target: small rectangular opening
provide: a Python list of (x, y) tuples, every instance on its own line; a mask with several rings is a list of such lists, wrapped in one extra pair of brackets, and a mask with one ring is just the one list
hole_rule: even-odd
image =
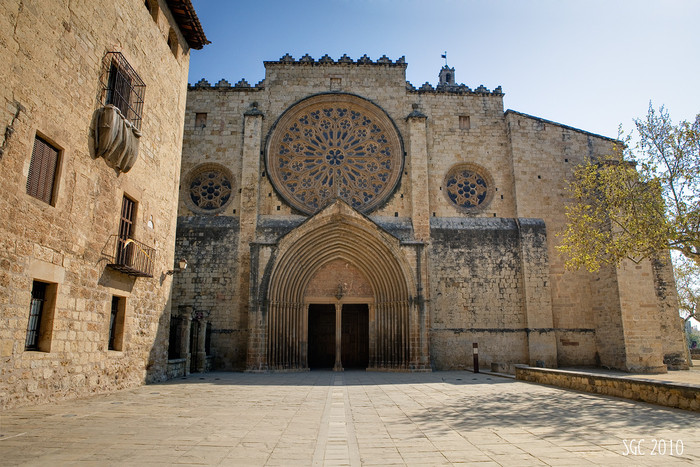
[(195, 114), (195, 128), (198, 129), (203, 129), (206, 127), (207, 119), (207, 113), (199, 112)]
[(470, 116), (459, 116), (459, 128), (462, 130), (466, 130), (470, 129)]
[(34, 280), (32, 286), (29, 316), (25, 344), (25, 350), (32, 351), (50, 352), (53, 326), (54, 314), (56, 300), (57, 284), (48, 283)]
[(126, 299), (123, 297), (113, 296), (111, 304), (109, 333), (108, 350), (122, 351), (123, 347), (124, 329), (125, 317)]

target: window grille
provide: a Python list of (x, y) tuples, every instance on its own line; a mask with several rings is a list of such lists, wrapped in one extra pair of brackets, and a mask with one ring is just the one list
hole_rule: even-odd
[(32, 294), (30, 307), (30, 311), (25, 344), (25, 350), (39, 350), (39, 338), (43, 311), (46, 300), (46, 288), (47, 284), (37, 281), (33, 281)]
[(53, 194), (58, 164), (58, 159), (59, 151), (41, 138), (35, 137), (26, 188), (28, 194), (49, 204), (53, 203)]
[(103, 59), (103, 70), (101, 78), (101, 104), (106, 105), (113, 105), (118, 108), (126, 119), (133, 124), (136, 129), (140, 129), (146, 85), (120, 52), (108, 52)]

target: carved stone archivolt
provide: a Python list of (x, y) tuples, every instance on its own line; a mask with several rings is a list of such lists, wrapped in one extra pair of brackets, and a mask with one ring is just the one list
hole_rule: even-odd
[(277, 191), (290, 205), (307, 214), (313, 214), (336, 199), (341, 199), (357, 210), (367, 213), (381, 206), (394, 191), (401, 177), (404, 162), (402, 141), (393, 122), (381, 108), (362, 98), (347, 94), (332, 93), (313, 96), (298, 103), (286, 111), (275, 124), (268, 139), (265, 159), (270, 180)]
[(308, 311), (310, 303), (366, 303), (369, 307), (369, 369), (400, 369), (417, 368), (420, 358), (418, 318), (415, 297), (416, 291), (411, 272), (405, 258), (399, 251), (398, 241), (384, 233), (368, 220), (357, 213), (344, 203), (336, 201), (282, 240), (274, 264), (271, 268), (265, 296), (261, 298), (266, 308), (264, 320), (256, 321), (264, 329), (259, 342), (266, 347), (258, 351), (260, 358), (248, 369), (308, 369)]
[(191, 209), (199, 212), (213, 214), (219, 212), (224, 209), (231, 199), (233, 187), (232, 176), (229, 170), (222, 166), (217, 164), (204, 164), (195, 168), (188, 174), (185, 185), (186, 194), (185, 198), (188, 205)]
[(495, 189), (493, 181), (491, 177), (485, 169), (473, 163), (464, 163), (453, 166), (448, 172), (444, 181), (444, 191), (447, 197), (460, 211), (467, 212), (477, 212), (487, 207), (492, 200)]

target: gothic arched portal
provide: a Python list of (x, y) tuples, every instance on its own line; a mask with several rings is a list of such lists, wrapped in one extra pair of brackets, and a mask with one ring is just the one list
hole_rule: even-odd
[(316, 305), (325, 305), (335, 312), (335, 369), (342, 369), (342, 311), (360, 313), (365, 304), (367, 312), (368, 369), (408, 369), (416, 367), (419, 352), (412, 343), (417, 341), (418, 314), (412, 272), (398, 241), (379, 228), (375, 224), (343, 202), (337, 201), (281, 239), (269, 268), (269, 281), (264, 291), (266, 298), (260, 325), (264, 342), (260, 349), (263, 357), (262, 367), (274, 370), (309, 368), (309, 309)]

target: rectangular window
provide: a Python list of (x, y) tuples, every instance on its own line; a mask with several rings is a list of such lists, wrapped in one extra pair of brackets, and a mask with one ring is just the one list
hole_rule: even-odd
[(108, 52), (103, 59), (103, 70), (101, 79), (104, 105), (112, 105), (118, 108), (124, 117), (139, 130), (141, 126), (141, 116), (144, 100), (146, 85), (120, 52)]
[(118, 235), (117, 264), (131, 266), (134, 252), (134, 243), (128, 241), (133, 238), (133, 227), (136, 211), (136, 202), (125, 195), (124, 194), (122, 205)]
[(207, 119), (207, 113), (196, 113), (195, 116), (195, 128), (198, 129), (202, 129), (206, 127)]
[(110, 317), (109, 337), (108, 346), (109, 350), (121, 351), (123, 347), (124, 326), (125, 318), (125, 309), (126, 299), (123, 297), (113, 296), (112, 299)]
[(54, 188), (58, 166), (59, 150), (41, 138), (36, 135), (31, 158), (26, 188), (27, 194), (39, 199), (49, 204), (53, 205), (54, 197)]
[(34, 281), (33, 283), (30, 307), (29, 322), (28, 322), (25, 345), (25, 350), (38, 350), (39, 335), (41, 328), (41, 321), (46, 295), (46, 284), (41, 282)]
[(25, 350), (50, 352), (50, 344), (53, 325), (53, 311), (55, 303), (56, 289), (56, 284), (52, 284), (38, 281), (33, 281), (31, 295), (29, 314), (25, 344)]
[(470, 129), (470, 116), (459, 116), (459, 128), (463, 130), (466, 129)]

